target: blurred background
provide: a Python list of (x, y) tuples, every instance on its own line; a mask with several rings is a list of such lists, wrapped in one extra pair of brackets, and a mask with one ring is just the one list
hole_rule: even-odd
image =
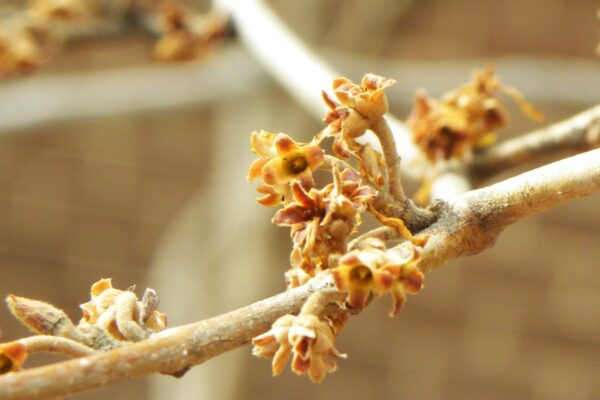
[[(139, 295), (148, 286), (157, 290), (172, 327), (225, 312), (282, 291), (290, 246), (287, 230), (269, 224), (273, 210), (257, 205), (254, 185), (245, 183), (246, 168), (254, 157), (248, 149), (251, 130), (283, 131), (305, 141), (321, 128), (320, 119), (304, 110), (271, 78), (255, 57), (234, 39), (227, 41), (209, 57), (197, 63), (178, 65), (153, 64), (149, 55), (151, 40), (141, 34), (72, 43), (32, 77), (0, 81), (0, 297), (11, 293), (45, 300), (65, 309), (77, 321), (80, 315), (78, 305), (89, 297), (89, 285), (101, 277), (112, 277), (116, 288), (135, 286)], [(389, 298), (377, 301), (362, 315), (352, 318), (339, 338), (338, 348), (350, 356), (320, 386), (287, 372), (272, 379), (269, 362), (251, 357), (249, 345), (193, 369), (180, 380), (162, 376), (139, 379), (73, 397), (80, 399), (334, 399), (338, 398), (425, 399), (559, 399), (588, 400), (600, 398), (600, 211), (598, 195), (564, 205), (509, 228), (490, 251), (453, 262), (427, 275), (425, 290), (411, 298), (398, 318), (388, 319)], [(469, 79), (471, 69), (493, 61), (503, 82), (518, 88), (544, 112), (550, 124), (596, 104), (600, 90), (600, 63), (593, 54), (598, 39), (597, 0), (372, 0), (307, 0), (300, 2), (273, 0), (267, 2), (290, 28), (341, 73), (356, 80), (369, 71), (399, 80), (389, 94), (393, 114), (406, 118), (415, 90), (422, 87), (437, 96)], [(26, 336), (27, 332), (1, 308), (0, 321), (4, 341)], [(513, 109), (512, 124), (500, 138), (523, 133), (537, 127)], [(209, 2), (197, 2), (198, 10), (206, 9)]]

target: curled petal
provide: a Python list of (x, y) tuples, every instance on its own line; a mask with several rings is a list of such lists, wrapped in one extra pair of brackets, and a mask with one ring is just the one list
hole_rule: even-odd
[(411, 268), (409, 273), (404, 277), (403, 281), (403, 285), (406, 291), (413, 293), (418, 293), (421, 289), (423, 285), (424, 277), (423, 273), (417, 268)]
[(104, 278), (92, 284), (90, 292), (90, 296), (93, 298), (98, 296), (103, 292), (109, 289), (113, 289), (112, 283), (112, 279), (110, 278)]
[(272, 370), (273, 376), (280, 375), (282, 371), (290, 357), (291, 353), (291, 346), (286, 343), (281, 345), (275, 354), (273, 359), (272, 366)]
[(247, 176), (247, 180), (250, 182), (256, 179), (261, 176), (263, 167), (267, 163), (268, 159), (264, 158), (260, 158), (252, 162), (249, 168)]
[(317, 194), (313, 192), (313, 196), (311, 196), (311, 193), (306, 190), (301, 184), (297, 183), (293, 183), (291, 187), (292, 187), (292, 191), (294, 199), (299, 205), (308, 209), (313, 209), (318, 206), (315, 198)]
[(392, 317), (396, 316), (401, 310), (406, 301), (406, 296), (402, 288), (398, 285), (394, 285), (394, 287), (391, 292), (393, 306), (392, 310), (389, 315)]
[(396, 80), (387, 78), (371, 73), (366, 73), (363, 77), (361, 81), (361, 86), (366, 90), (370, 91), (374, 91), (378, 89), (385, 89), (397, 83)]
[(366, 307), (370, 299), (370, 292), (367, 290), (361, 288), (351, 287), (348, 292), (348, 296), (347, 301), (354, 309), (360, 312)]
[[(332, 360), (329, 365), (324, 361), (329, 358), (326, 356), (322, 356), (320, 357), (314, 357), (311, 361), (310, 365), (307, 372), (310, 379), (313, 383), (321, 383), (327, 373), (333, 372), (337, 369), (337, 365)], [(333, 364), (333, 368), (331, 367), (331, 363)]]
[(256, 132), (256, 131), (251, 134), (251, 150), (262, 157), (268, 158), (272, 157), (276, 155), (275, 140), (276, 134), (265, 131)]
[(257, 202), (265, 206), (271, 207), (275, 207), (280, 205), (283, 203), (283, 199), (281, 195), (271, 194), (269, 194), (264, 196), (257, 199)]
[(295, 140), (288, 135), (283, 133), (279, 133), (275, 138), (275, 145), (277, 152), (280, 156), (286, 156), (288, 153), (300, 150), (300, 148)]
[(292, 371), (300, 375), (306, 373), (308, 370), (311, 364), (311, 358), (304, 358), (299, 355), (301, 354), (295, 353), (292, 363)]
[(293, 203), (278, 211), (277, 211), (273, 219), (274, 223), (280, 226), (289, 226), (300, 223), (309, 221), (311, 219), (311, 215), (310, 210), (306, 209), (306, 208), (294, 203)]

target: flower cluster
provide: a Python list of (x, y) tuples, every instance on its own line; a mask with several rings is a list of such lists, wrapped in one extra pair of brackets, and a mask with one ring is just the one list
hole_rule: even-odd
[(393, 308), (390, 315), (394, 316), (398, 314), (406, 300), (406, 293), (418, 293), (422, 287), (424, 276), (417, 266), (420, 256), (415, 246), (407, 242), (393, 253), (385, 250), (385, 244), (380, 240), (372, 239), (360, 250), (353, 250), (339, 259), (339, 266), (332, 271), (338, 289), (348, 293), (347, 302), (353, 309), (359, 312), (363, 310), (375, 295), (381, 295), (390, 292), (393, 300)]
[(286, 315), (277, 320), (269, 331), (252, 339), (253, 349), (253, 354), (262, 358), (273, 359), (272, 366), (273, 375), (279, 375), (282, 371), (290, 357), (292, 358), (291, 367), (292, 371), (300, 375), (307, 373), (312, 382), (320, 383), (327, 373), (333, 372), (338, 368), (334, 358), (346, 358), (335, 347), (335, 327), (332, 321), (312, 315), (302, 314), (298, 316)]
[(446, 94), (439, 100), (429, 98), (422, 90), (417, 93), (413, 109), (406, 122), (413, 134), (414, 141), (424, 153), (430, 162), (435, 162), (452, 158), (461, 158), (469, 151), (474, 148), (484, 147), (494, 142), (496, 136), (495, 131), (506, 126), (508, 119), (508, 111), (498, 98), (500, 94), (508, 95), (519, 105), (523, 113), (532, 119), (539, 121), (542, 117), (540, 113), (515, 89), (504, 85), (495, 74), (492, 66), (488, 65), (483, 71), (474, 71), (472, 81), (453, 91)]
[[(424, 245), (427, 236), (414, 237), (401, 218), (390, 210), (403, 208), (402, 198), (389, 196), (391, 176), (397, 177), (397, 171), (386, 161), (391, 149), (396, 152), (393, 135), (381, 136), (382, 119), (389, 106), (383, 91), (396, 82), (373, 74), (366, 74), (358, 85), (343, 77), (333, 81), (333, 98), (323, 92), (323, 98), (329, 110), (323, 121), (328, 125), (307, 144), (298, 143), (286, 134), (257, 131), (251, 134), (251, 149), (259, 157), (250, 166), (247, 178), (252, 181), (260, 178), (258, 203), (268, 206), (280, 206), (271, 221), (276, 225), (290, 228), (293, 246), (290, 256), (291, 269), (284, 274), (288, 289), (303, 285), (314, 277), (331, 275), (336, 286), (335, 297), (328, 300), (319, 299), (319, 290), (309, 297), (298, 316), (287, 315), (277, 320), (269, 331), (253, 339), (255, 355), (273, 360), (273, 374), (278, 375), (291, 356), (293, 371), (299, 374), (307, 373), (312, 381), (320, 382), (326, 374), (336, 369), (335, 357), (343, 356), (334, 348), (334, 340), (349, 314), (362, 311), (374, 296), (391, 292), (394, 304), (392, 314), (397, 314), (404, 303), (407, 293), (417, 293), (422, 287), (423, 275), (416, 265), (420, 255), (413, 244)], [(349, 251), (350, 239), (357, 232), (366, 210), (384, 225), (394, 227), (398, 236), (410, 240), (396, 250), (385, 250), (384, 242), (366, 237), (357, 238), (357, 249)], [(370, 129), (374, 131), (387, 157), (374, 150), (370, 144), (359, 143), (357, 139)], [(320, 168), (332, 174), (330, 182), (318, 188), (312, 174)], [(335, 156), (325, 155), (320, 144), (333, 137), (332, 149)], [(330, 313), (328, 306), (333, 304), (340, 313)]]
[(319, 271), (325, 270), (336, 264), (336, 259), (346, 252), (346, 245), (348, 237), (356, 230), (361, 221), (360, 214), (365, 211), (367, 202), (374, 198), (375, 192), (370, 186), (361, 185), (359, 177), (353, 169), (348, 168), (341, 171), (334, 169), (334, 182), (319, 190), (314, 188), (307, 192), (299, 183), (292, 184), (293, 201), (277, 212), (272, 221), (279, 226), (289, 226), (291, 230), (291, 236), (294, 246), (290, 257), (292, 266), (292, 270), (286, 275), (288, 279), (288, 287), (294, 287), (305, 282), (309, 278)]
[(162, 1), (158, 6), (156, 15), (162, 34), (161, 38), (155, 43), (153, 53), (155, 58), (162, 61), (187, 61), (197, 59), (207, 54), (215, 43), (224, 35), (229, 27), (225, 18), (212, 14), (201, 15), (193, 13), (178, 2), (168, 1)]

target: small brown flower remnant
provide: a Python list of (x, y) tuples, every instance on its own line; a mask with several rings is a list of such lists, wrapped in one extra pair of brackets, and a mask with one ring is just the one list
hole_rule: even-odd
[(258, 203), (269, 206), (277, 206), (291, 201), (291, 192), (290, 183), (298, 181), (307, 191), (315, 185), (312, 174), (323, 162), (324, 153), (317, 143), (302, 144), (298, 143), (288, 135), (283, 133), (275, 134), (264, 131), (251, 133), (251, 148), (253, 152), (259, 155), (259, 159), (255, 160), (250, 166), (247, 177), (248, 181), (254, 180), (261, 176), (263, 182), (256, 190), (266, 195), (258, 199)]
[(364, 75), (359, 86), (346, 78), (341, 77), (335, 79), (332, 84), (335, 95), (342, 105), (354, 109), (367, 119), (371, 121), (375, 121), (381, 118), (388, 111), (388, 102), (384, 90), (395, 84), (395, 80), (386, 78), (370, 73)]
[(340, 258), (338, 267), (333, 270), (334, 279), (339, 290), (348, 292), (347, 302), (355, 311), (360, 312), (365, 308), (374, 296), (390, 292), (393, 300), (393, 309), (390, 315), (394, 316), (399, 312), (405, 302), (405, 292), (418, 293), (422, 287), (423, 273), (415, 266), (419, 258), (419, 254), (414, 246), (408, 242), (405, 246), (408, 251), (402, 254), (386, 252), (384, 243), (374, 238), (364, 249), (351, 251)]
[(413, 138), (431, 163), (452, 158), (461, 158), (470, 150), (487, 146), (495, 141), (495, 131), (506, 126), (508, 119), (508, 111), (498, 98), (499, 94), (504, 94), (513, 99), (520, 107), (523, 113), (533, 120), (540, 121), (542, 116), (516, 89), (504, 85), (495, 74), (493, 66), (489, 65), (482, 71), (474, 71), (472, 81), (453, 91), (447, 93), (439, 100), (431, 99), (422, 91), (417, 92), (413, 109), (406, 123), (413, 133)]
[(154, 55), (157, 59), (170, 62), (194, 60), (206, 55), (215, 43), (224, 35), (228, 28), (226, 19), (213, 14), (201, 15), (194, 14), (179, 3), (174, 1), (164, 1), (158, 4), (157, 16), (160, 27), (165, 34), (154, 44)]
[(13, 372), (21, 370), (21, 366), (27, 357), (27, 351), (26, 347), (22, 344), (18, 342), (13, 342), (5, 344), (0, 344), (0, 375), (5, 374), (9, 372)]
[(354, 139), (364, 134), (370, 127), (372, 123), (382, 118), (388, 109), (388, 101), (383, 91), (397, 82), (394, 80), (385, 78), (368, 72), (363, 78), (359, 86), (348, 79), (343, 77), (336, 78), (332, 85), (334, 95), (341, 104), (335, 101), (324, 92), (322, 93), (323, 99), (329, 109), (328, 113), (324, 116), (324, 121), (328, 126), (325, 132), (325, 136), (334, 136), (333, 151), (341, 158), (347, 158), (350, 154), (357, 155), (356, 153), (361, 147)]
[(272, 368), (274, 376), (279, 375), (290, 357), (292, 357), (291, 370), (299, 375), (307, 374), (313, 383), (320, 383), (327, 373), (333, 372), (338, 368), (334, 358), (346, 358), (335, 347), (335, 340), (334, 329), (330, 321), (313, 315), (301, 314), (297, 316), (286, 315), (278, 319), (269, 331), (252, 339), (253, 347), (253, 355), (268, 359), (273, 359)]

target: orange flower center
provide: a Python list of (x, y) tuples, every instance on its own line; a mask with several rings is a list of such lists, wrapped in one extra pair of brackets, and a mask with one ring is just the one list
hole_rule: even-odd
[(367, 267), (363, 265), (359, 265), (355, 267), (350, 271), (350, 281), (354, 283), (367, 283), (371, 281), (373, 277), (372, 271)]
[(297, 153), (285, 158), (284, 159), (284, 167), (289, 174), (293, 175), (297, 175), (305, 171), (308, 167), (308, 161), (304, 155), (300, 153)]

